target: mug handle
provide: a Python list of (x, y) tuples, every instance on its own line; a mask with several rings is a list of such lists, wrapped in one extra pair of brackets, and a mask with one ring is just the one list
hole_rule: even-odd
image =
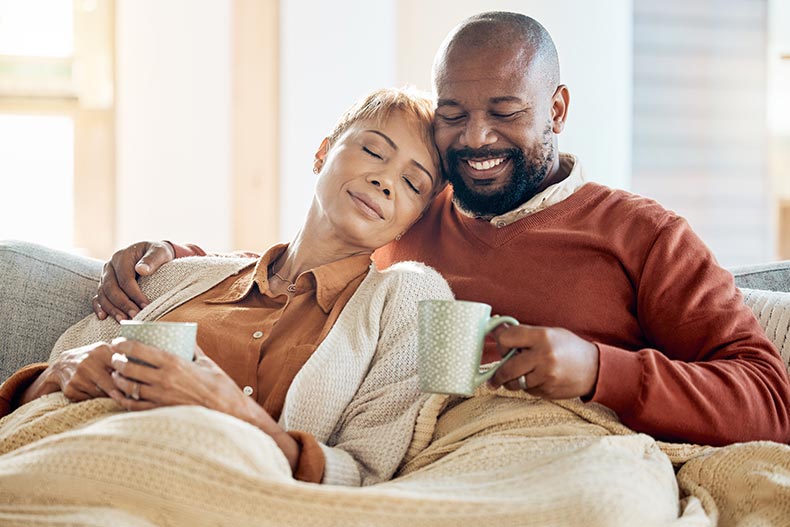
[[(491, 378), (500, 367), (517, 353), (517, 348), (512, 348), (500, 361), (497, 365), (482, 373), (478, 371), (475, 377), (474, 386), (477, 387)], [(515, 318), (507, 316), (493, 316), (487, 323), (484, 332), (487, 334), (500, 325), (506, 323), (512, 325), (519, 325), (519, 322)]]

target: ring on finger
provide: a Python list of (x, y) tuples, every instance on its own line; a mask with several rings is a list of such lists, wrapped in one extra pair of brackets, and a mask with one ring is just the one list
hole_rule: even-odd
[(140, 400), (140, 383), (136, 382), (134, 382), (132, 391), (131, 395), (130, 395), (132, 399), (137, 400), (135, 401)]
[(526, 391), (528, 388), (528, 384), (527, 386), (525, 375), (522, 375), (518, 377), (518, 384), (521, 389), (522, 390)]

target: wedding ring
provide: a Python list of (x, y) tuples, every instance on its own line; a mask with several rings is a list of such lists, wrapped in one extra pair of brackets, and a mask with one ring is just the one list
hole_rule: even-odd
[(140, 384), (136, 382), (135, 381), (131, 395), (131, 398), (135, 400), (140, 400)]
[(526, 382), (525, 375), (521, 375), (518, 379), (518, 384), (521, 389), (525, 391), (528, 389), (527, 383)]

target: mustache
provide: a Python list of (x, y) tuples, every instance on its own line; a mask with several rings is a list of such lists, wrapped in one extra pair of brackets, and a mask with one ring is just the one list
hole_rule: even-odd
[(502, 157), (515, 157), (522, 153), (518, 148), (497, 149), (487, 147), (475, 149), (468, 147), (464, 148), (458, 149), (449, 148), (447, 155), (448, 159), (451, 163), (455, 163), (461, 160), (480, 159), (486, 159)]

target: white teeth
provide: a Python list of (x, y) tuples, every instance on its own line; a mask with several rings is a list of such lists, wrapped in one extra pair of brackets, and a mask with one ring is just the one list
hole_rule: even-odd
[(502, 163), (506, 158), (497, 158), (483, 161), (467, 160), (467, 163), (473, 168), (477, 170), (487, 170), (496, 166)]

